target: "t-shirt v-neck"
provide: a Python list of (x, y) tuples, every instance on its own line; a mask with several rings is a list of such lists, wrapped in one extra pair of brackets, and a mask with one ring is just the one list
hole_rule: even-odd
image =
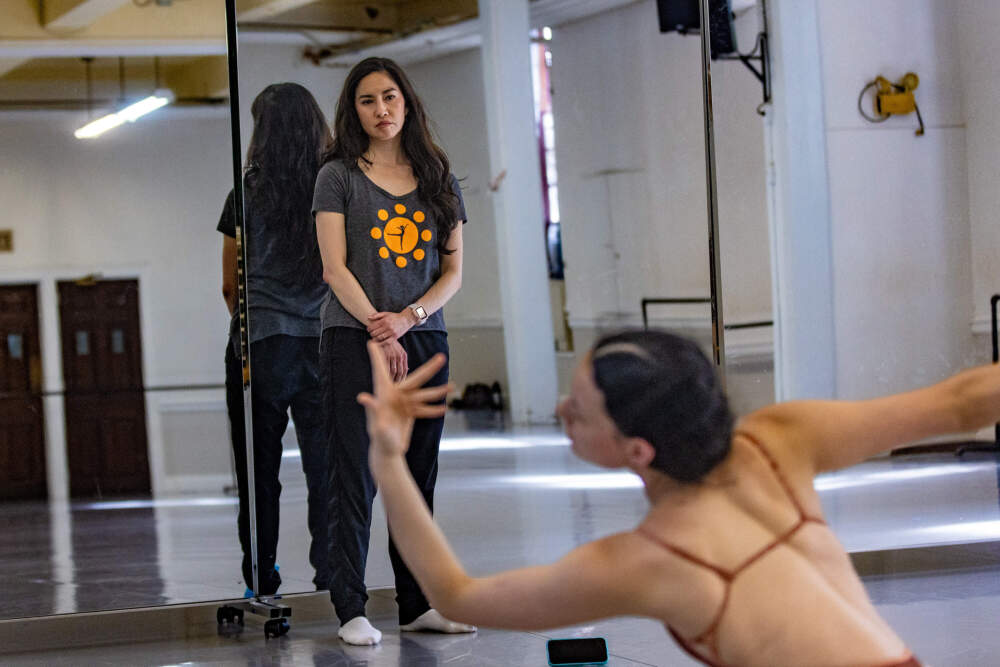
[(414, 186), (411, 190), (403, 194), (399, 195), (394, 194), (380, 185), (359, 167), (357, 168), (365, 179), (367, 179), (371, 186), (389, 198), (398, 199), (402, 200), (417, 192), (419, 186)]
[[(348, 165), (341, 159), (325, 164), (318, 173), (312, 209), (314, 214), (320, 211), (340, 213), (345, 216), (346, 264), (375, 308), (383, 312), (400, 312), (411, 303), (418, 302), (440, 275), (440, 257), (437, 247), (437, 228), (432, 214), (420, 197), (417, 188), (403, 195), (394, 195), (375, 183), (356, 165)], [(344, 309), (330, 289), (322, 308), (321, 317), (323, 329), (339, 326), (367, 328)], [(440, 309), (415, 330), (446, 330), (443, 315)], [(458, 220), (467, 220), (458, 180), (451, 174), (450, 181), (452, 190), (458, 197)]]

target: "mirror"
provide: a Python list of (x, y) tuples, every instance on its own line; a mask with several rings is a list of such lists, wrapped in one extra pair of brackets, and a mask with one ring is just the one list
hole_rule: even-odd
[[(219, 294), (221, 239), (214, 227), (231, 184), (223, 8), (211, 0), (77, 4), (78, 11), (48, 15), (23, 2), (4, 2), (5, 36), (0, 42), (0, 146), (10, 165), (0, 179), (6, 215), (0, 234), (5, 420), (1, 513), (12, 537), (1, 544), (11, 618), (231, 597), (242, 591), (222, 363), (228, 316)], [(814, 17), (789, 2), (771, 8), (780, 82), (786, 95), (762, 122), (755, 114), (760, 86), (740, 62), (713, 62), (724, 323), (783, 322), (783, 339), (765, 326), (726, 330), (727, 377), (738, 413), (792, 394), (810, 365), (798, 340), (826, 327), (834, 354), (832, 392), (840, 398), (863, 398), (922, 384), (989, 357), (990, 313), (999, 238), (992, 222), (996, 83), (987, 28), (1000, 22), (995, 10), (968, 1), (919, 12), (914, 30), (932, 36), (904, 63), (908, 33), (886, 38), (880, 27), (897, 19), (891, 6), (860, 13), (860, 3), (820, 3)], [(577, 357), (603, 329), (640, 324), (642, 298), (706, 297), (708, 281), (698, 39), (656, 32), (656, 2), (538, 2), (530, 3), (538, 80), (550, 77), (552, 97), (536, 96), (552, 261), (549, 291), (559, 382), (564, 386)], [(463, 288), (447, 307), (456, 386), (497, 383), (510, 404), (505, 334), (528, 323), (504, 320), (492, 187), (503, 184), (489, 160), (480, 29), (476, 2), (421, 3), (421, 17), (399, 3), (281, 3), (250, 0), (240, 4), (241, 137), (251, 137), (250, 102), (268, 83), (296, 80), (311, 91), (329, 119), (348, 67), (376, 49), (402, 62), (420, 91), (461, 184), (469, 218)], [(463, 410), (448, 418), (437, 514), (474, 572), (551, 558), (642, 513), (630, 481), (574, 463), (554, 426), (515, 427), (488, 410)], [(997, 539), (995, 465), (975, 458), (952, 465), (952, 443), (931, 443), (947, 451), (891, 459), (827, 480), (830, 520), (855, 534), (847, 547), (858, 550)], [(279, 559), (285, 592), (313, 590), (305, 493), (293, 429), (286, 432)], [(857, 112), (858, 94), (879, 73), (895, 83), (912, 69), (926, 133), (917, 138), (915, 113), (871, 124)], [(169, 87), (175, 98), (166, 108), (89, 141), (71, 133), (119, 102)], [(691, 332), (711, 344), (704, 303), (651, 307), (650, 322)], [(819, 134), (823, 195), (780, 168), (817, 155), (789, 144), (808, 130)], [(393, 584), (377, 503), (367, 582), (373, 588)], [(737, 46), (746, 52), (759, 28), (757, 4), (733, 0)], [(815, 218), (827, 224), (811, 237), (830, 260), (825, 279), (821, 252), (801, 263), (802, 220)], [(900, 485), (897, 506), (874, 511), (864, 495), (887, 478)], [(801, 22), (819, 27), (811, 61), (790, 37)], [(801, 318), (797, 292), (828, 301), (827, 317)], [(883, 537), (901, 512), (925, 519), (888, 545)], [(794, 92), (822, 81), (823, 107), (799, 107)], [(523, 525), (565, 528), (543, 544)], [(548, 339), (548, 322), (531, 322), (531, 330)], [(612, 34), (617, 48), (596, 49)], [(861, 107), (874, 114), (870, 90)]]
[[(779, 38), (771, 55), (785, 67), (777, 71), (774, 89), (787, 91), (775, 104), (784, 111), (770, 118), (768, 142), (776, 164), (788, 165), (775, 173), (772, 245), (780, 278), (776, 286), (779, 331), (776, 373), (787, 397), (810, 395), (821, 383), (841, 399), (862, 399), (923, 386), (990, 358), (990, 295), (996, 292), (997, 225), (987, 221), (993, 189), (985, 184), (993, 170), (996, 78), (988, 47), (1000, 14), (989, 2), (931, 3), (919, 11), (904, 31), (884, 41), (877, 26), (897, 23), (900, 7), (853, 2), (820, 2), (815, 13), (774, 4), (771, 17)], [(829, 486), (828, 517), (852, 551), (996, 540), (996, 461), (971, 453), (955, 458), (956, 445), (968, 437), (995, 444), (992, 428), (978, 434), (960, 434), (946, 442), (923, 443), (909, 455), (875, 461), (817, 483)], [(911, 91), (917, 108), (906, 103), (905, 86), (888, 86), (888, 93), (901, 95), (903, 113), (882, 117), (876, 110), (877, 76), (898, 84), (909, 71), (918, 75), (919, 85)], [(804, 33), (790, 27), (811, 24), (817, 25), (819, 39), (808, 49), (797, 39)], [(804, 100), (801, 91), (822, 81), (822, 99)], [(915, 34), (926, 35), (905, 58), (899, 49)], [(827, 192), (808, 189), (809, 180), (830, 185)], [(880, 494), (875, 507), (869, 505), (874, 491)]]
[[(718, 184), (719, 236), (722, 272), (723, 322), (725, 337), (725, 375), (729, 394), (736, 414), (743, 415), (774, 402), (774, 331), (766, 174), (765, 130), (769, 84), (764, 55), (767, 44), (764, 7), (759, 3), (732, 3), (734, 13), (730, 29), (736, 51), (719, 56), (712, 63), (716, 163)], [(740, 60), (741, 54), (749, 59), (745, 62)]]
[[(227, 320), (220, 295), (220, 239), (214, 230), (231, 176), (224, 7), (216, 1), (114, 2), (35, 3), (3, 1), (4, 35), (0, 42), (0, 146), (6, 166), (0, 179), (4, 246), (0, 262), (3, 388), (0, 505), (6, 530), (0, 546), (9, 618), (237, 597), (240, 593), (239, 546), (209, 539), (233, 531), (236, 499), (224, 490), (233, 484), (225, 408), (223, 357)], [(74, 133), (89, 122), (129, 108), (130, 119), (94, 138), (75, 138)], [(132, 104), (143, 101), (150, 113), (140, 116)], [(153, 95), (166, 98), (168, 105), (157, 109)]]
[[(858, 92), (904, 48), (884, 46), (853, 3), (820, 3), (818, 16), (785, 6), (766, 8), (772, 27), (766, 27), (762, 2), (730, 2), (737, 58), (712, 60), (722, 314), (726, 376), (735, 411), (741, 415), (776, 400), (809, 396), (861, 399), (924, 384), (988, 357), (988, 277), (998, 239), (985, 219), (990, 193), (980, 174), (989, 174), (992, 81), (983, 40), (958, 40), (971, 25), (995, 25), (997, 17), (969, 2), (955, 16), (937, 8), (919, 20), (936, 38), (912, 66), (930, 72), (918, 94), (928, 132), (914, 139), (913, 114), (873, 127), (857, 114)], [(559, 387), (565, 388), (576, 360), (604, 330), (643, 324), (643, 299), (649, 323), (694, 335), (711, 351), (704, 131), (699, 39), (657, 31), (657, 2), (530, 3), (539, 171), (549, 251), (551, 322), (506, 320), (495, 202), (506, 174), (491, 163), (488, 131), (493, 85), (486, 80), (477, 3), (441, 0), (422, 21), (400, 3), (274, 5), (249, 1), (239, 7), (243, 138), (251, 136), (249, 103), (267, 84), (291, 80), (309, 88), (329, 120), (348, 69), (367, 55), (385, 55), (400, 61), (420, 93), (461, 184), (468, 216), (464, 287), (446, 306), (453, 380), (460, 389), (497, 382), (509, 408), (514, 397), (507, 368), (513, 329), (554, 340)], [(643, 505), (628, 480), (576, 464), (554, 426), (517, 427), (520, 420), (465, 408), (449, 417), (442, 448), (437, 515), (472, 570), (484, 571), (544, 560), (641, 515)], [(997, 506), (991, 466), (962, 468), (983, 479), (982, 489), (955, 501), (950, 454), (943, 458), (885, 459), (821, 480), (831, 521), (848, 534), (849, 549), (865, 551), (980, 539), (957, 516), (973, 507), (981, 516)], [(286, 432), (278, 557), (286, 591), (311, 590), (304, 481), (295, 457), (295, 434)], [(737, 54), (752, 55), (761, 31), (790, 31), (776, 43), (785, 68), (774, 73), (786, 96), (760, 108), (767, 92)], [(377, 502), (365, 582), (374, 589), (393, 585)], [(929, 498), (936, 509), (921, 526), (886, 537), (895, 520)], [(796, 92), (821, 80), (825, 107), (798, 114)], [(896, 505), (882, 514), (861, 499), (888, 478)], [(809, 390), (810, 356), (829, 358), (830, 383)], [(818, 25), (822, 40), (808, 48), (789, 36), (802, 21)], [(930, 494), (916, 499), (906, 481), (925, 474), (937, 479)], [(806, 180), (798, 160), (818, 159), (819, 181)], [(807, 129), (823, 148), (817, 154), (794, 143)], [(543, 545), (523, 536), (533, 527), (556, 532)], [(593, 509), (595, 493), (616, 510), (613, 520)], [(956, 133), (973, 133), (977, 144), (964, 153)], [(859, 30), (872, 37), (858, 53), (850, 46)], [(820, 319), (801, 317), (809, 300), (819, 304)], [(906, 232), (914, 217), (925, 221), (923, 237)], [(488, 537), (472, 526), (492, 526)]]
[[(709, 297), (705, 213), (706, 207), (699, 40), (653, 33), (633, 50), (598, 52), (586, 47), (606, 29), (622, 36), (656, 21), (655, 3), (614, 3), (599, 8), (582, 1), (555, 8), (533, 4), (525, 47), (534, 77), (534, 120), (544, 167), (542, 194), (551, 280), (540, 280), (551, 305), (551, 322), (538, 322), (539, 335), (556, 341), (559, 386), (565, 390), (578, 356), (604, 331), (626, 324), (639, 327), (644, 297)], [(462, 288), (445, 307), (453, 381), (459, 389), (497, 384), (509, 402), (505, 327), (527, 327), (527, 322), (505, 322), (493, 193), (504, 177), (491, 164), (486, 125), (488, 96), (479, 44), (482, 21), (475, 2), (429, 3), (427, 16), (398, 3), (368, 3), (373, 12), (348, 4), (308, 3), (286, 12), (269, 11), (267, 2), (238, 5), (242, 154), (245, 159), (254, 125), (248, 108), (267, 85), (289, 80), (309, 88), (332, 124), (336, 100), (350, 67), (368, 55), (387, 55), (401, 63), (419, 93), (460, 183), (470, 223), (464, 228), (465, 266)], [(480, 410), (463, 409), (450, 416), (445, 429), (436, 504), (440, 521), (466, 523), (459, 510), (474, 497), (462, 466), (492, 465), (512, 479), (531, 470), (544, 491), (549, 481), (542, 473), (592, 472), (572, 461), (557, 427), (536, 427), (524, 441), (507, 427), (509, 417), (490, 414), (488, 397)], [(726, 163), (725, 178), (742, 189), (723, 193), (724, 215), (737, 211), (740, 220), (729, 225), (762, 254), (744, 262), (747, 270), (768, 276), (766, 210), (762, 173), (763, 155), (762, 123), (755, 112), (760, 87), (741, 65), (728, 63), (736, 95), (750, 94), (725, 120), (728, 132), (739, 134), (740, 161), (761, 181), (743, 184), (744, 170)], [(294, 429), (290, 424), (284, 441), (278, 558), (283, 592), (312, 590), (306, 494)], [(653, 324), (685, 330), (711, 344), (711, 331), (704, 303), (649, 311)], [(366, 581), (370, 588), (393, 586), (381, 508), (375, 503)], [(509, 550), (491, 542), (488, 555), (470, 539), (458, 547), (477, 554), (476, 566), (516, 566), (534, 548), (511, 527)], [(770, 288), (766, 282), (752, 289), (735, 283), (731, 318), (741, 323), (770, 317)], [(771, 400), (770, 359), (746, 361), (734, 353), (734, 366), (748, 365), (749, 403)], [(579, 530), (554, 540), (544, 551), (550, 555), (599, 529), (585, 520)], [(502, 505), (476, 503), (474, 520), (503, 527)], [(667, 64), (672, 87), (638, 85), (664, 75)], [(744, 206), (745, 192), (759, 186), (754, 207)], [(636, 517), (642, 503), (624, 499), (628, 481), (621, 500)], [(769, 333), (751, 351), (769, 350)], [(489, 495), (510, 502), (502, 489)], [(542, 441), (547, 447), (522, 447)], [(640, 129), (633, 122), (638, 109)]]

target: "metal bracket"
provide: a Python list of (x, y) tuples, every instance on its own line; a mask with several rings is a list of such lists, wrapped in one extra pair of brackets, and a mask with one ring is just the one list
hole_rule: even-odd
[[(756, 108), (758, 114), (766, 116), (764, 108), (771, 100), (771, 81), (768, 33), (764, 30), (757, 35), (757, 47), (749, 54), (740, 54), (720, 56), (716, 59), (723, 60), (740, 61), (750, 70), (762, 85), (762, 102)], [(754, 62), (760, 63), (759, 69), (754, 66)]]
[(236, 624), (238, 632), (242, 632), (245, 614), (249, 613), (263, 618), (265, 639), (282, 636), (290, 631), (289, 619), (292, 614), (291, 607), (273, 601), (281, 598), (258, 597), (221, 606), (217, 612), (217, 620), (220, 634), (231, 634), (229, 628)]

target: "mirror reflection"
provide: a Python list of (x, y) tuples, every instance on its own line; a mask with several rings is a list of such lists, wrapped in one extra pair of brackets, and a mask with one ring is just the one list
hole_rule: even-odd
[[(272, 596), (281, 584), (280, 566), (276, 562), (281, 484), (278, 478), (282, 454), (282, 441), (291, 413), (307, 484), (308, 524), (311, 540), (309, 560), (315, 572), (313, 580), (319, 589), (327, 588), (326, 543), (327, 420), (324, 409), (319, 360), (320, 309), (329, 290), (323, 281), (323, 269), (310, 210), (317, 172), (332, 142), (325, 117), (310, 92), (299, 84), (282, 83), (269, 85), (254, 100), (250, 108), (254, 123), (247, 153), (243, 179), (243, 246), (237, 243), (236, 199), (232, 191), (227, 198), (217, 229), (223, 235), (222, 294), (232, 318), (226, 352), (226, 390), (240, 503), (238, 527), (243, 557), (241, 569), (248, 595)], [(252, 442), (243, 436), (246, 422), (243, 382), (243, 345), (249, 343), (253, 388), (251, 403)], [(248, 339), (242, 343), (237, 298), (246, 298), (250, 327)], [(238, 252), (244, 252), (248, 279), (246, 297), (238, 294)], [(255, 507), (249, 505), (251, 481), (254, 487)], [(253, 480), (247, 480), (249, 460), (255, 471)], [(252, 513), (256, 514), (256, 526), (251, 526)]]
[(218, 247), (211, 243), (212, 210), (230, 185), (224, 9), (213, 0), (192, 0), (182, 3), (2, 3), (3, 36), (0, 40), (0, 146), (5, 164), (0, 183), (5, 244), (0, 266), (2, 301), (3, 434), (0, 462), (4, 536), (0, 547), (7, 618), (231, 597), (241, 581), (231, 565), (240, 550), (227, 542), (205, 553), (203, 539), (232, 526), (236, 500), (223, 492), (232, 482), (221, 365), (226, 319), (218, 307)]
[[(423, 97), (460, 182), (471, 222), (464, 236), (468, 256), (462, 289), (448, 305), (450, 371), (463, 404), (475, 396), (464, 389), (498, 382), (512, 425), (544, 421), (517, 363), (534, 349), (518, 336), (553, 337), (557, 384), (565, 391), (573, 364), (603, 332), (643, 322), (688, 334), (710, 349), (709, 274), (699, 41), (649, 30), (670, 3), (601, 4), (531, 2), (528, 46), (532, 101), (534, 154), (520, 162), (515, 148), (495, 145), (492, 133), (509, 129), (495, 98), (515, 99), (490, 49), (491, 2), (477, 8), (478, 23), (447, 23), (453, 15), (442, 11), (433, 30), (405, 39), (405, 11), (383, 12), (377, 20), (395, 19), (396, 39), (380, 37), (375, 15), (335, 24), (330, 5), (313, 4), (284, 16), (246, 20), (240, 62), (262, 85), (272, 80), (299, 80), (319, 97), (336, 98), (352, 65), (373, 54), (401, 61)], [(890, 199), (882, 175), (903, 169), (892, 156), (907, 155), (906, 165), (921, 165), (913, 135), (897, 147), (905, 117), (887, 118), (876, 134), (857, 110), (857, 94), (871, 78), (864, 67), (885, 67), (891, 51), (851, 52), (846, 40), (860, 29), (855, 7), (822, 3), (817, 25), (823, 38), (812, 53), (813, 71), (793, 70), (786, 60), (780, 111), (766, 103), (767, 88), (739, 57), (764, 52), (762, 3), (736, 2), (725, 16), (730, 39), (712, 41), (720, 49), (712, 70), (722, 280), (716, 294), (725, 326), (725, 375), (734, 410), (741, 416), (779, 399), (814, 397), (860, 399), (924, 385), (988, 357), (982, 327), (969, 329), (967, 314), (927, 311), (918, 290), (941, 291), (933, 272), (894, 295), (899, 266), (910, 261), (873, 237), (874, 200)], [(485, 572), (558, 557), (565, 549), (635, 521), (645, 510), (631, 480), (569, 461), (558, 430), (536, 425), (529, 435), (501, 419), (485, 423), (470, 409), (449, 415), (443, 441), (435, 514), (469, 567)], [(982, 538), (979, 528), (958, 519), (969, 511), (995, 522), (997, 499), (994, 465), (954, 464), (947, 454), (883, 458), (819, 479), (816, 486), (829, 519), (852, 552), (892, 550)], [(949, 276), (941, 301), (953, 309), (973, 298), (974, 283), (960, 280), (965, 232), (944, 232), (956, 219), (941, 206), (924, 210), (904, 206), (882, 214), (901, 229), (914, 216), (955, 252), (930, 263)], [(511, 208), (546, 231), (549, 277), (522, 291), (511, 275), (531, 271), (531, 261), (510, 257), (517, 228), (505, 217)], [(963, 5), (964, 18), (928, 10), (926, 23), (949, 35), (920, 58), (951, 60), (955, 72), (984, 67), (959, 49), (960, 21), (985, 20), (984, 9)], [(365, 582), (372, 588), (393, 586), (382, 530), (373, 529)], [(929, 365), (919, 347), (897, 346), (889, 341), (912, 341), (923, 317), (931, 318), (948, 352)], [(806, 128), (820, 137), (821, 180), (804, 180), (799, 162), (816, 155), (793, 143)], [(793, 95), (822, 80), (826, 107), (815, 116), (795, 115)], [(980, 490), (957, 492), (950, 477), (958, 468), (980, 480)], [(544, 301), (551, 318), (529, 318), (510, 301)], [(504, 195), (527, 172), (535, 182), (516, 205)], [(952, 131), (947, 118), (930, 122), (924, 109), (925, 135)], [(535, 357), (535, 384), (546, 387), (547, 366)], [(939, 181), (928, 177), (920, 193), (941, 192)], [(785, 28), (803, 17), (783, 5)], [(468, 514), (491, 529), (488, 537), (470, 526)], [(917, 239), (920, 258), (939, 245)], [(919, 517), (911, 527), (898, 525), (902, 515)], [(849, 95), (838, 86), (849, 79), (858, 89)], [(299, 44), (279, 48), (276, 34)], [(944, 179), (947, 202), (958, 192)], [(889, 187), (891, 193), (910, 192), (901, 182)], [(892, 324), (873, 316), (887, 308)], [(615, 507), (613, 519), (593, 509)], [(269, 78), (265, 63), (282, 63)], [(526, 396), (539, 412), (521, 409)], [(935, 480), (918, 490), (912, 479)]]
[[(529, 395), (512, 376), (520, 331), (554, 340), (557, 386), (565, 392), (574, 363), (602, 332), (643, 323), (691, 335), (710, 351), (709, 280), (699, 39), (646, 29), (661, 17), (655, 2), (608, 4), (531, 2), (528, 45), (536, 152), (530, 166), (502, 162), (490, 147), (491, 105), (498, 92), (480, 47), (482, 19), (474, 3), (452, 3), (426, 18), (426, 31), (412, 35), (415, 16), (399, 6), (380, 5), (375, 17), (317, 2), (271, 17), (248, 5), (240, 17), (241, 81), (252, 95), (274, 81), (296, 81), (310, 89), (330, 116), (349, 69), (368, 55), (386, 55), (402, 63), (420, 93), (459, 181), (470, 220), (482, 222), (466, 228), (463, 286), (446, 308), (456, 402), (481, 406), (452, 412), (445, 430), (436, 515), (444, 525), (465, 520), (455, 508), (477, 496), (465, 465), (498, 466), (517, 488), (588, 485), (563, 457), (558, 429), (536, 426), (527, 442), (507, 425), (540, 421), (518, 409), (518, 396)], [(833, 273), (825, 282), (803, 275), (835, 309), (820, 323), (796, 320), (794, 289), (772, 285), (772, 266), (794, 283), (787, 235), (778, 230), (790, 196), (809, 201), (816, 186), (778, 181), (772, 171), (777, 149), (786, 150), (760, 79), (738, 55), (760, 55), (765, 24), (762, 3), (732, 2), (728, 57), (722, 46), (712, 70), (722, 284), (719, 294), (725, 326), (726, 382), (738, 416), (781, 399), (815, 395), (851, 399), (916, 387), (989, 357), (983, 278), (954, 286), (942, 303), (959, 304), (975, 290), (978, 316), (941, 317), (938, 327), (956, 353), (938, 353), (930, 366), (916, 345), (881, 347), (870, 342), (888, 334), (862, 314), (894, 302), (891, 329), (910, 341), (925, 309), (900, 305), (924, 301), (877, 291), (899, 280), (885, 275), (862, 288), (854, 283), (872, 270), (885, 271), (899, 262), (885, 262), (884, 244), (868, 243), (871, 214), (859, 214), (877, 179), (858, 189), (841, 180), (855, 174), (855, 157), (838, 147), (849, 136), (870, 137), (871, 126), (857, 112), (857, 94), (870, 78), (860, 54), (836, 66), (851, 12), (822, 5), (819, 17), (825, 70), (815, 72), (838, 97), (825, 96), (828, 120), (819, 130), (827, 143), (831, 206), (825, 247)], [(551, 321), (508, 318), (504, 291), (508, 272), (522, 266), (505, 256), (504, 223), (497, 210), (505, 179), (526, 170), (538, 181), (540, 205), (522, 208), (545, 229), (548, 277), (533, 290), (544, 295)], [(956, 499), (953, 510), (936, 510), (926, 526), (886, 538), (897, 510), (862, 509), (861, 493), (874, 481), (859, 482), (850, 474), (819, 481), (836, 523), (858, 531), (845, 539), (853, 550), (926, 544), (936, 522), (950, 523), (973, 504), (996, 508), (995, 493)], [(508, 534), (482, 544), (460, 543), (484, 569), (518, 563), (525, 553), (559, 554), (560, 548), (614, 527), (591, 520), (550, 550)], [(790, 339), (809, 335), (810, 328), (827, 326), (832, 349), (812, 356), (836, 358), (832, 379), (819, 392), (802, 388), (816, 362), (775, 335), (781, 325)], [(304, 584), (309, 580), (302, 503), (283, 498), (291, 525), (282, 524), (282, 569)], [(938, 47), (966, 78), (983, 66), (967, 45), (959, 52), (957, 13), (946, 21), (950, 37)], [(383, 531), (373, 528), (367, 571), (369, 588), (393, 584)], [(922, 457), (886, 460), (858, 469), (859, 480), (876, 480), (883, 465), (902, 479), (941, 460)], [(875, 129), (894, 139), (910, 119), (898, 117)], [(507, 410), (497, 417), (488, 411), (495, 381)], [(948, 134), (948, 120), (923, 111), (927, 127)], [(954, 216), (923, 216), (927, 226), (938, 229)], [(642, 502), (625, 501), (625, 516), (636, 517)], [(774, 295), (784, 299), (785, 319), (780, 325)], [(292, 431), (288, 432), (285, 456), (296, 456)], [(947, 262), (960, 262), (961, 234)], [(494, 515), (487, 505), (475, 513), (484, 522)], [(983, 10), (963, 6), (961, 22)], [(860, 82), (848, 106), (847, 82)], [(616, 489), (618, 477), (598, 477), (603, 482)], [(954, 538), (965, 529), (954, 526), (943, 532)], [(594, 49), (618, 35), (614, 48)], [(963, 219), (981, 237), (983, 225)], [(940, 497), (949, 497), (948, 482), (941, 481)], [(937, 246), (914, 240), (925, 251)], [(860, 242), (866, 251), (846, 252)]]
[[(402, 3), (270, 2), (240, 2), (241, 163), (255, 129), (250, 104), (270, 84), (295, 81), (309, 91), (330, 123), (350, 68), (372, 54), (401, 62), (436, 126), (435, 139), (450, 159), (471, 224), (463, 228), (463, 287), (445, 307), (456, 410), (445, 419), (435, 513), (474, 574), (554, 559), (572, 547), (635, 523), (647, 508), (634, 478), (572, 460), (560, 429), (546, 421), (581, 355), (606, 331), (643, 324), (643, 300), (696, 299), (695, 303), (647, 303), (649, 324), (688, 334), (710, 349), (708, 242), (699, 42), (696, 36), (657, 31), (661, 2), (527, 2), (522, 75), (510, 77), (483, 37), (487, 13), (475, 2)], [(925, 2), (916, 10), (893, 1), (875, 7), (858, 2), (774, 3), (769, 7), (776, 96), (760, 118), (761, 85), (743, 63), (719, 58), (712, 65), (727, 388), (736, 414), (791, 398), (863, 399), (922, 386), (990, 357), (990, 306), (999, 240), (991, 223), (995, 86), (989, 36), (1000, 15), (980, 2)], [(12, 324), (4, 339), (12, 390), (37, 394), (37, 408), (17, 409), (44, 417), (22, 428), (44, 432), (43, 457), (16, 457), (18, 481), (44, 468), (47, 488), (71, 488), (68, 415), (71, 386), (135, 395), (135, 355), (139, 355), (144, 418), (121, 418), (123, 439), (138, 441), (134, 423), (144, 421), (151, 494), (172, 504), (122, 507), (156, 541), (134, 560), (159, 560), (162, 598), (229, 597), (252, 585), (241, 570), (235, 499), (219, 491), (232, 483), (222, 385), (227, 313), (219, 296), (221, 236), (211, 230), (230, 187), (226, 157), (206, 158), (206, 146), (226, 145), (218, 113), (199, 106), (165, 132), (156, 156), (116, 138), (158, 118), (154, 114), (106, 133), (115, 157), (51, 131), (65, 117), (69, 135), (97, 112), (32, 109), (24, 100), (87, 100), (85, 50), (68, 58), (4, 50), (3, 146), (25, 167), (3, 177), (4, 199), (18, 203), (4, 281), (13, 286), (3, 314), (31, 312), (23, 285), (35, 286), (38, 325)], [(995, 540), (998, 510), (995, 462), (976, 454), (954, 459), (954, 437), (818, 479), (816, 486), (828, 520), (857, 561), (888, 550)], [(58, 611), (93, 606), (78, 573), (87, 513), (72, 505), (31, 515), (17, 502), (2, 509), (47, 554), (37, 578), (52, 582), (46, 603)], [(280, 521), (275, 558), (285, 593), (316, 588), (300, 427), (293, 416), (282, 436)], [(119, 282), (138, 281), (139, 345), (124, 318), (96, 328), (69, 320), (63, 331), (60, 286), (92, 274), (93, 287), (121, 290), (79, 309), (89, 319), (130, 294)], [(160, 90), (174, 67), (200, 70), (218, 53), (125, 55), (126, 89)], [(394, 587), (384, 518), (375, 502), (365, 578), (367, 588)], [(751, 53), (763, 28), (761, 2), (730, 2), (737, 53)], [(98, 54), (90, 65), (94, 98), (119, 98), (119, 52)], [(189, 583), (190, 537), (212, 534), (214, 587)], [(525, 99), (531, 147), (518, 153), (496, 136), (519, 128), (498, 109), (504, 99)], [(141, 175), (156, 183), (130, 196), (159, 206), (116, 209), (111, 202)], [(24, 37), (40, 35), (40, 18), (17, 5), (10, 11)], [(110, 40), (123, 36), (121, 21), (95, 18), (94, 35)], [(161, 113), (180, 109), (179, 99), (217, 97), (209, 75), (207, 88), (181, 93)], [(55, 197), (37, 186), (56, 176), (70, 184)], [(892, 601), (890, 587), (866, 580), (876, 600)], [(115, 11), (132, 16), (175, 8), (125, 6)], [(104, 494), (129, 492), (92, 471)], [(884, 29), (906, 16), (912, 30), (886, 35)], [(66, 359), (78, 360), (79, 386), (66, 374)], [(992, 430), (956, 436), (990, 443)], [(184, 514), (191, 525), (149, 521)], [(196, 43), (203, 20), (181, 34)], [(165, 230), (193, 225), (178, 241)], [(105, 174), (108, 180), (80, 185), (85, 176)], [(205, 384), (215, 389), (150, 389)], [(196, 159), (180, 150), (196, 142)]]

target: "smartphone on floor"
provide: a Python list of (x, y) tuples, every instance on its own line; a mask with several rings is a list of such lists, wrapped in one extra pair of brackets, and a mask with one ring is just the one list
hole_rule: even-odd
[(588, 665), (603, 665), (607, 663), (608, 657), (606, 643), (603, 638), (579, 638), (577, 639), (552, 639), (547, 642), (547, 647), (549, 664), (553, 667), (570, 667)]

